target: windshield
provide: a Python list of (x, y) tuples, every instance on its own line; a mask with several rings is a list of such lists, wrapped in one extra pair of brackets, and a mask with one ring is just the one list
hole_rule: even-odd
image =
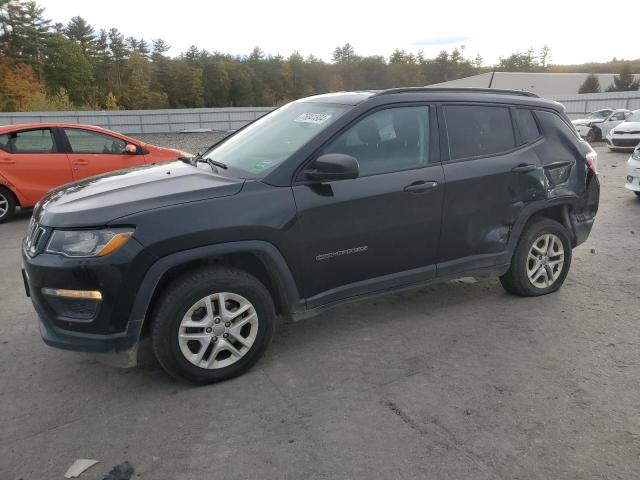
[(640, 122), (640, 110), (635, 110), (631, 116), (625, 121), (629, 122)]
[(605, 118), (611, 114), (611, 110), (604, 110), (602, 111), (598, 111), (588, 114), (586, 118)]
[(203, 157), (227, 165), (232, 173), (243, 178), (259, 178), (280, 164), (306, 143), (347, 111), (352, 106), (307, 102), (293, 102), (259, 119), (236, 134), (209, 150)]

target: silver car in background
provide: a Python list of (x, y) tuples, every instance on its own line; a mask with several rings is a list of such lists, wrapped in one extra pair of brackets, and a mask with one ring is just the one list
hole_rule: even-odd
[(606, 136), (605, 140), (610, 150), (634, 150), (640, 143), (640, 109), (632, 111), (632, 115), (612, 129), (609, 132)]
[(603, 109), (588, 114), (585, 118), (573, 120), (572, 122), (580, 136), (590, 142), (603, 141), (609, 131), (627, 119), (633, 113), (629, 110), (625, 109)]

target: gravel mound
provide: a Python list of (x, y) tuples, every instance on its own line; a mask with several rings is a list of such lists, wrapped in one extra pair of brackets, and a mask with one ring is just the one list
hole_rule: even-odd
[(151, 134), (140, 134), (133, 137), (139, 139), (144, 142), (163, 147), (173, 148), (185, 151), (194, 154), (200, 152), (204, 152), (207, 148), (216, 143), (228, 135), (226, 132), (206, 132), (204, 133), (191, 133), (187, 134), (175, 133)]

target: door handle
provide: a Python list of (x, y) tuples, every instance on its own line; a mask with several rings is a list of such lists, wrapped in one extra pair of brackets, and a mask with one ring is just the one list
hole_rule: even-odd
[(73, 162), (72, 163), (72, 164), (78, 166), (89, 165), (89, 162), (85, 160), (77, 160)]
[(537, 168), (537, 166), (533, 164), (522, 164), (512, 168), (511, 171), (515, 173), (529, 173), (535, 171)]
[(0, 164), (14, 164), (16, 163), (13, 159), (9, 158), (4, 158), (0, 160)]
[(414, 193), (418, 193), (426, 191), (433, 188), (437, 187), (438, 182), (434, 181), (417, 181), (407, 186), (402, 189), (406, 192)]

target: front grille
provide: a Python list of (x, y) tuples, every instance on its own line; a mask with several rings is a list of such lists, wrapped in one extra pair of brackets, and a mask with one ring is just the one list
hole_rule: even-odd
[(612, 139), (612, 142), (614, 146), (623, 147), (634, 147), (639, 144), (639, 140), (637, 139)]
[(31, 218), (28, 229), (27, 235), (25, 239), (25, 249), (29, 256), (34, 256), (43, 250), (47, 235), (47, 229), (39, 225), (34, 218)]

